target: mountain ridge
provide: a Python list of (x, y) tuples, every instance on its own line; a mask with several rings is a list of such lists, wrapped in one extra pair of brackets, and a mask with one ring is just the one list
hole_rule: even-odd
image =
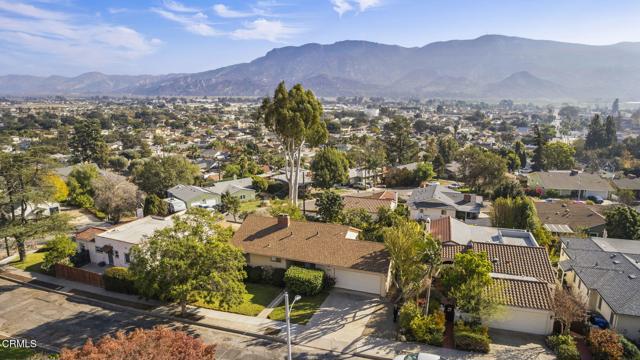
[(640, 94), (640, 43), (624, 42), (608, 45), (590, 45), (490, 34), (469, 40), (452, 40), (433, 42), (420, 47), (406, 47), (359, 40), (344, 40), (329, 44), (312, 43), (276, 48), (251, 61), (200, 72), (157, 75), (109, 75), (98, 72), (83, 73), (75, 77), (16, 75), (0, 76), (0, 95), (112, 95), (171, 96), (201, 95), (222, 96), (263, 96), (269, 94), (280, 80), (284, 80), (288, 83), (300, 82), (322, 96), (444, 97), (487, 99), (511, 98), (529, 100), (573, 100), (621, 98), (638, 98)]

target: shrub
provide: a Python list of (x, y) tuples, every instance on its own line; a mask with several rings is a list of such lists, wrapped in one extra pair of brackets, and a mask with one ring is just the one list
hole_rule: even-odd
[(488, 337), (488, 327), (479, 322), (465, 322), (460, 320), (455, 323), (454, 332), (466, 332), (478, 334), (483, 336)]
[(554, 335), (546, 338), (547, 345), (555, 352), (557, 353), (558, 348), (563, 345), (575, 345), (574, 341), (571, 335)]
[(330, 276), (325, 273), (323, 277), (323, 282), (322, 289), (325, 291), (327, 291), (331, 289), (335, 286), (336, 281), (335, 278)]
[(128, 294), (137, 294), (137, 292), (133, 278), (131, 274), (127, 268), (121, 267), (112, 267), (105, 270), (103, 277), (105, 288), (106, 290), (118, 292)]
[(615, 331), (607, 329), (606, 330), (596, 329), (592, 329), (587, 339), (587, 340), (592, 352), (594, 360), (617, 360), (622, 359), (623, 353), (623, 346), (620, 341), (620, 337)]
[(474, 351), (484, 353), (488, 353), (490, 349), (490, 341), (489, 337), (477, 333), (469, 332), (457, 332), (454, 336), (455, 345), (456, 349), (464, 350), (469, 351)]
[(323, 284), (324, 272), (320, 270), (309, 269), (293, 266), (292, 266), (286, 271), (284, 279), (287, 288), (296, 294), (307, 296), (312, 296), (318, 294), (322, 289)]
[(414, 317), (410, 324), (410, 329), (413, 336), (417, 341), (436, 346), (441, 346), (443, 342), (444, 338), (445, 322), (444, 313), (440, 312), (435, 313), (427, 316), (421, 315)]
[(399, 312), (399, 324), (400, 328), (405, 330), (410, 331), (410, 325), (414, 318), (418, 317), (421, 313), (420, 309), (415, 302), (409, 301), (404, 304), (401, 308)]
[(632, 342), (626, 338), (622, 336), (620, 336), (620, 342), (623, 348), (623, 356), (625, 360), (640, 360), (640, 351), (636, 345)]
[(263, 267), (259, 266), (247, 266), (246, 273), (247, 271), (247, 282), (254, 283), (262, 283), (264, 279), (264, 271)]
[(285, 285), (284, 279), (286, 270), (282, 268), (274, 268), (272, 271), (270, 284), (274, 286), (280, 287), (284, 287)]
[(555, 352), (558, 360), (579, 360), (581, 359), (580, 354), (575, 344), (561, 344)]
[(44, 271), (52, 271), (55, 264), (60, 263), (67, 265), (71, 265), (69, 257), (75, 254), (77, 245), (66, 235), (58, 235), (47, 244), (48, 253), (44, 256), (43, 263), (41, 267)]

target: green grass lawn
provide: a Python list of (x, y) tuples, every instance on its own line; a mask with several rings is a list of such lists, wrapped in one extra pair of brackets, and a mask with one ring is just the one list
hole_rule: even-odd
[(39, 251), (34, 253), (28, 254), (23, 262), (19, 261), (15, 261), (10, 263), (10, 265), (19, 269), (31, 272), (38, 272), (45, 273), (40, 269), (47, 251)]
[(241, 212), (245, 211), (250, 212), (254, 211), (259, 208), (262, 201), (263, 200), (253, 200), (251, 201), (241, 202), (240, 207), (240, 212)]
[(251, 316), (255, 316), (261, 312), (283, 289), (270, 285), (246, 283), (247, 294), (244, 297), (244, 302), (240, 305), (226, 309), (220, 308), (217, 302), (213, 303), (206, 303), (203, 299), (199, 299), (194, 305), (205, 308), (224, 311), (234, 313)]
[(24, 348), (4, 347), (0, 346), (0, 359), (7, 360), (24, 360), (31, 359), (34, 355), (39, 354), (33, 350), (28, 348)]
[[(329, 294), (328, 292), (321, 292), (320, 294), (310, 297), (304, 296), (294, 304), (291, 314), (291, 322), (293, 323), (305, 325), (319, 308)], [(284, 301), (281, 305), (275, 308), (268, 317), (269, 319), (281, 321), (285, 321), (285, 314)]]

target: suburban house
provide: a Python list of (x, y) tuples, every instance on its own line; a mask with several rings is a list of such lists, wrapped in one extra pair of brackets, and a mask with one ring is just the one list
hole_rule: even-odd
[(390, 284), (390, 270), (388, 254), (383, 243), (357, 240), (360, 230), (344, 225), (292, 220), (287, 214), (276, 217), (265, 217), (252, 214), (247, 217), (233, 237), (233, 243), (241, 249), (247, 258), (247, 263), (252, 266), (261, 266), (277, 268), (287, 268), (292, 265), (323, 270), (337, 281), (335, 287), (385, 296)]
[(527, 175), (527, 183), (529, 188), (533, 190), (539, 191), (543, 194), (551, 189), (558, 194), (556, 196), (580, 199), (586, 199), (591, 196), (599, 196), (604, 199), (608, 199), (614, 190), (608, 181), (597, 174), (573, 171), (562, 171), (534, 172)]
[(351, 168), (348, 175), (349, 177), (349, 183), (352, 185), (360, 184), (365, 185), (370, 185), (380, 183), (383, 175), (382, 169), (373, 170), (362, 168)]
[(588, 205), (581, 202), (569, 201), (555, 201), (551, 202), (535, 202), (534, 204), (539, 218), (545, 228), (554, 234), (563, 235), (577, 233), (584, 233), (591, 236), (599, 236), (603, 235), (606, 223), (605, 218), (602, 214), (604, 207), (597, 205)]
[(635, 341), (640, 340), (640, 241), (632, 240), (593, 237), (589, 238), (580, 238), (562, 237), (561, 242), (561, 249), (559, 265), (563, 280), (569, 288), (585, 302), (589, 310), (599, 312), (609, 323), (611, 328)]
[(83, 231), (76, 234), (75, 239), (78, 244), (78, 250), (88, 250), (91, 263), (117, 266), (128, 267), (130, 260), (130, 248), (134, 245), (138, 244), (152, 235), (156, 231), (173, 225), (172, 216), (166, 217), (147, 216), (109, 229), (98, 227), (91, 227)]
[(425, 221), (426, 231), (430, 232), (433, 237), (438, 240), (444, 245), (466, 245), (472, 242), (479, 242), (501, 244), (525, 246), (538, 246), (534, 236), (529, 232), (525, 230), (513, 229), (506, 229), (474, 225), (470, 225), (454, 218), (448, 216), (433, 220), (428, 219)]
[(436, 183), (424, 187), (413, 190), (407, 202), (410, 212), (410, 218), (417, 220), (436, 219), (447, 216), (463, 220), (472, 219), (477, 219), (483, 206), (483, 200), (482, 196), (471, 194), (464, 194)]
[(466, 245), (443, 245), (442, 250), (442, 259), (444, 264), (452, 264), (457, 253), (468, 251), (485, 252), (492, 263), (493, 268), (491, 276), (494, 280), (496, 295), (501, 305), (501, 310), (489, 321), (488, 326), (492, 328), (542, 335), (548, 335), (553, 331), (554, 314), (552, 306), (555, 286), (555, 272), (550, 262), (547, 251), (544, 247), (512, 245), (497, 243), (477, 242), (473, 241)]
[(627, 190), (633, 192), (636, 200), (640, 200), (640, 178), (624, 178), (618, 179), (613, 180), (614, 187), (619, 190)]
[(167, 190), (168, 199), (177, 199), (183, 202), (186, 208), (194, 207), (211, 208), (221, 203), (222, 194), (228, 191), (231, 195), (240, 199), (240, 201), (246, 201), (255, 200), (256, 192), (252, 187), (252, 178), (242, 178), (214, 183), (214, 185), (209, 187), (202, 187), (190, 185), (185, 185), (179, 184)]
[(396, 192), (390, 191), (380, 191), (382, 192), (369, 193), (365, 195), (356, 194), (350, 195), (343, 195), (342, 198), (344, 206), (343, 210), (363, 209), (375, 219), (378, 215), (378, 211), (382, 208), (393, 210), (397, 207), (398, 201), (398, 196)]

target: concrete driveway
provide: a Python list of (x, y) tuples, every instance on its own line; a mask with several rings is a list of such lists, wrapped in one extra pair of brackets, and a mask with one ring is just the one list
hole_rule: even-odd
[(382, 300), (372, 295), (339, 289), (333, 289), (318, 311), (296, 337), (297, 340), (306, 343), (311, 343), (315, 341), (329, 342), (347, 350), (350, 344), (354, 344), (367, 334), (363, 334), (371, 317), (378, 312), (386, 312), (387, 308)]

